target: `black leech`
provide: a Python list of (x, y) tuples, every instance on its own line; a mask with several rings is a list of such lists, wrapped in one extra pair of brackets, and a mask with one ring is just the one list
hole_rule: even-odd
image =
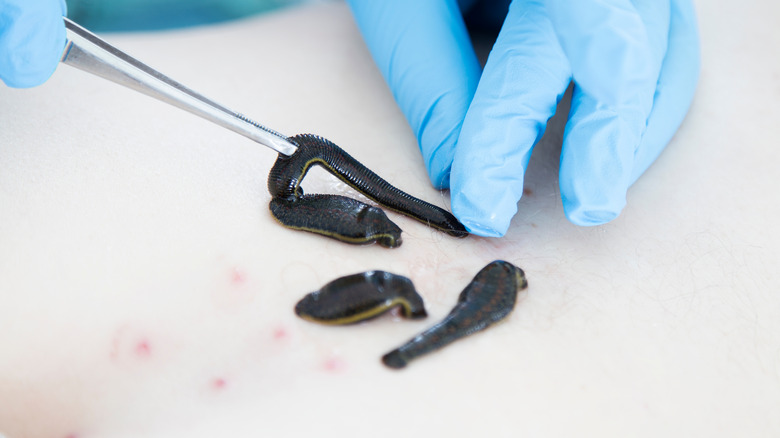
[(281, 223), (289, 228), (313, 232), (350, 243), (359, 244), (376, 242), (383, 247), (394, 248), (401, 245), (401, 229), (387, 217), (383, 211), (354, 199), (335, 195), (306, 195), (289, 200), (284, 198), (272, 198), (269, 207), (274, 217)]
[(327, 284), (320, 289), (307, 295), (296, 304), (295, 313), (302, 318), (320, 323), (338, 325), (355, 323), (373, 318), (397, 306), (401, 306), (401, 312), (404, 317), (412, 319), (423, 318), (427, 316), (422, 299), (408, 278), (381, 271), (371, 271), (339, 278)]
[[(309, 195), (304, 195), (300, 185), (311, 165), (320, 165), (352, 187), (369, 198), (386, 207), (416, 219), (455, 237), (465, 237), (468, 233), (464, 226), (449, 212), (412, 196), (394, 187), (328, 140), (314, 135), (303, 134), (288, 138), (299, 147), (291, 157), (280, 155), (269, 173), (268, 188), (273, 198), (271, 209), (275, 217), (284, 225), (317, 233), (352, 243), (368, 243), (392, 235), (391, 239), (399, 243), (386, 245), (391, 247), (400, 245), (400, 230), (394, 232), (398, 227), (388, 219), (376, 219), (374, 227), (369, 229), (357, 224), (357, 217), (352, 213), (332, 217), (326, 216), (315, 224), (310, 221), (311, 214), (305, 218), (296, 218), (296, 208), (300, 205), (310, 208)], [(314, 203), (318, 208), (332, 201), (335, 209), (338, 202), (350, 205), (351, 212), (360, 211), (362, 203), (356, 200), (346, 201), (335, 201), (339, 198), (352, 199), (334, 195), (328, 201), (320, 200)], [(351, 229), (351, 233), (341, 234), (343, 229)]]
[(441, 348), (461, 338), (482, 330), (506, 317), (514, 308), (518, 292), (528, 286), (523, 270), (506, 261), (494, 261), (482, 269), (462, 292), (455, 307), (444, 320), (410, 340), (405, 344), (383, 356), (382, 360), (385, 365), (392, 368), (403, 368), (413, 359)]

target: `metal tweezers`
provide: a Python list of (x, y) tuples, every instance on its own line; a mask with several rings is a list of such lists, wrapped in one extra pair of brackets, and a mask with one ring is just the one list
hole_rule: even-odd
[(249, 138), (287, 156), (292, 155), (298, 148), (283, 135), (255, 122), (236, 112), (232, 111), (173, 80), (116, 48), (64, 16), (68, 42), (62, 55), (61, 62), (104, 78), (180, 108)]

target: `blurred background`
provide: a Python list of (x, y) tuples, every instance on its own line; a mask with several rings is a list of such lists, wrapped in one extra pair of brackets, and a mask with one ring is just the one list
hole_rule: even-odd
[[(229, 21), (300, 4), (333, 2), (342, 0), (66, 0), (68, 8), (68, 17), (90, 30), (97, 32), (111, 32), (142, 31), (171, 29)], [(457, 0), (465, 16), (466, 24), (473, 33), (490, 35), (494, 38), (507, 12), (510, 0)]]
[(228, 21), (246, 17), (302, 3), (324, 2), (328, 0), (66, 0), (68, 8), (68, 17), (90, 30), (97, 32), (120, 31), (141, 31), (170, 29)]

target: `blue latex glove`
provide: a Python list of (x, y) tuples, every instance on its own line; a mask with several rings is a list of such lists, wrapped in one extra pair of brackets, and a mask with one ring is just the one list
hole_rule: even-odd
[(22, 88), (40, 85), (52, 75), (58, 64), (65, 45), (66, 37), (63, 18), (66, 14), (66, 5), (64, 0), (0, 0), (0, 78), (7, 86)]
[(385, 0), (348, 0), (368, 47), (417, 137), (432, 183), (438, 188), (451, 188), (452, 210), (472, 233), (487, 236), (505, 235), (523, 192), (523, 180), (533, 145), (538, 141), (570, 81), (575, 84), (561, 155), (559, 179), (564, 210), (571, 223), (592, 226), (610, 221), (624, 209), (627, 188), (649, 167), (675, 133), (692, 100), (699, 69), (699, 43), (694, 9), (691, 0), (513, 0), (483, 73), (476, 60), (457, 1)]

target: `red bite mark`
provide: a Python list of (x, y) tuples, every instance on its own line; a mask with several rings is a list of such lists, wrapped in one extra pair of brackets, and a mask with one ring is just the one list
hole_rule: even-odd
[(227, 383), (225, 379), (223, 378), (214, 378), (211, 384), (212, 388), (216, 390), (220, 390), (224, 389)]
[(148, 340), (144, 339), (136, 344), (135, 348), (135, 352), (136, 356), (144, 358), (151, 356), (151, 348)]
[(150, 338), (148, 330), (144, 329), (130, 323), (126, 323), (121, 325), (115, 330), (111, 339), (111, 343), (109, 353), (109, 360), (117, 364), (123, 363), (127, 361), (136, 361), (147, 360), (153, 355), (153, 343)]
[(274, 330), (272, 335), (274, 340), (282, 340), (288, 337), (288, 333), (285, 328), (281, 327), (279, 327)]
[(246, 273), (242, 270), (234, 266), (230, 273), (230, 282), (234, 285), (243, 285), (246, 281)]
[(323, 369), (326, 371), (336, 373), (343, 371), (346, 367), (346, 363), (342, 359), (335, 357), (330, 357), (325, 360), (323, 364)]

